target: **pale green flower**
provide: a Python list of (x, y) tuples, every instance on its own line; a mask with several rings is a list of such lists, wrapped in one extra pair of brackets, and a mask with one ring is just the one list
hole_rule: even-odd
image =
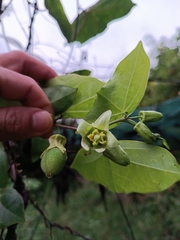
[(130, 162), (129, 158), (125, 151), (124, 151), (120, 145), (118, 140), (115, 137), (109, 130), (109, 123), (111, 116), (112, 112), (109, 110), (99, 116), (99, 117), (94, 123), (90, 124), (83, 120), (82, 121), (79, 125), (77, 129), (77, 133), (79, 133), (82, 137), (81, 146), (87, 151), (94, 150), (98, 152), (103, 154), (106, 157), (116, 163), (120, 165), (127, 166)]
[(91, 149), (95, 150), (98, 152), (103, 152), (106, 148), (109, 129), (109, 123), (112, 112), (109, 110), (99, 116), (99, 117), (96, 121), (91, 124), (82, 119), (82, 121), (79, 125), (76, 132), (82, 136), (82, 139), (81, 144), (84, 149), (88, 151)]

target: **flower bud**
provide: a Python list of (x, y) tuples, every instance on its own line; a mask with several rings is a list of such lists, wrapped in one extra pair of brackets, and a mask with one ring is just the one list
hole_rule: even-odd
[(40, 158), (42, 159), (41, 162), (41, 168), (48, 178), (51, 178), (52, 176), (57, 174), (62, 171), (63, 168), (65, 164), (66, 158), (67, 160), (66, 150), (64, 147), (64, 146), (66, 143), (66, 138), (63, 136), (59, 134), (54, 134), (56, 135), (52, 135), (49, 139), (50, 146), (41, 154)]
[(102, 154), (106, 157), (113, 161), (114, 162), (120, 165), (127, 166), (129, 163), (130, 165), (130, 160), (127, 154), (122, 148), (119, 143), (119, 142), (114, 136), (111, 132), (108, 132), (108, 144), (105, 150)]
[(155, 111), (140, 111), (139, 114), (139, 120), (143, 122), (153, 122), (158, 121), (163, 117), (162, 113)]
[(134, 127), (134, 129), (138, 134), (139, 135), (143, 138), (146, 143), (151, 144), (158, 142), (160, 140), (164, 146), (168, 149), (170, 149), (168, 145), (168, 144), (165, 139), (160, 136), (160, 134), (156, 133), (152, 133), (150, 129), (142, 122), (141, 121), (137, 123)]
[(149, 128), (142, 122), (141, 121), (137, 123), (134, 127), (134, 129), (138, 134), (139, 135), (143, 138), (146, 143), (153, 144), (151, 143), (156, 142), (159, 136), (160, 135), (154, 134), (153, 134)]

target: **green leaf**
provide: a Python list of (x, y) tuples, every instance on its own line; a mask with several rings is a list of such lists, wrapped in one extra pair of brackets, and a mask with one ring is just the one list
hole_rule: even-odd
[(60, 86), (59, 84), (59, 86), (44, 88), (43, 90), (49, 99), (52, 104), (54, 110), (54, 114), (57, 115), (64, 113), (72, 104), (76, 93), (77, 92), (77, 88), (73, 88), (65, 86)]
[(49, 145), (49, 141), (47, 139), (43, 139), (39, 137), (35, 137), (37, 138), (32, 138), (31, 152), (32, 154), (32, 162), (34, 162), (40, 159), (40, 155), (46, 150), (44, 149), (47, 149)]
[(108, 110), (112, 110), (112, 116), (111, 121), (116, 119), (120, 117), (125, 113), (131, 114), (136, 108), (143, 97), (146, 89), (149, 71), (150, 63), (149, 59), (144, 50), (141, 42), (139, 42), (135, 49), (126, 57), (121, 61), (115, 70), (112, 79), (107, 82), (101, 89), (97, 94), (98, 96), (93, 108), (91, 110), (85, 119), (89, 122), (93, 122), (99, 115)]
[(103, 155), (94, 151), (90, 155), (85, 155), (85, 151), (82, 149), (79, 151), (71, 167), (75, 169), (85, 178), (92, 181), (102, 184), (110, 190), (115, 192), (124, 193), (129, 193), (134, 192), (143, 193), (158, 192), (162, 191), (166, 189), (176, 182), (180, 180), (180, 165), (176, 161), (173, 155), (167, 150), (163, 148), (157, 146), (149, 145), (145, 143), (136, 141), (120, 141), (121, 146), (125, 150), (129, 157), (131, 162), (128, 166), (124, 167), (117, 164), (104, 157)]
[(90, 72), (92, 71), (85, 69), (82, 70), (74, 71), (73, 74), (77, 74), (83, 76), (88, 76), (92, 73)]
[(135, 4), (134, 4), (129, 0), (99, 0), (96, 4), (82, 12), (75, 20), (72, 25), (73, 26), (75, 39), (72, 39), (72, 41), (76, 40), (81, 42), (82, 43), (86, 41), (90, 38), (103, 31), (104, 31), (110, 21), (123, 17), (128, 13)]
[(0, 189), (0, 229), (5, 228), (13, 224), (17, 223), (21, 223), (25, 221), (24, 210), (24, 206), (22, 198), (18, 192), (14, 189), (8, 188), (6, 189)]
[(7, 186), (9, 178), (8, 176), (8, 172), (9, 166), (7, 154), (6, 154), (2, 145), (2, 143), (0, 143), (0, 188), (5, 188)]
[(16, 101), (12, 101), (4, 99), (0, 97), (0, 107), (13, 106), (19, 106), (22, 104), (20, 102)]
[(50, 14), (56, 19), (62, 32), (68, 41), (69, 43), (72, 39), (72, 26), (69, 22), (67, 17), (65, 13), (62, 5), (60, 1), (61, 0), (45, 0), (45, 4), (47, 8), (48, 9)]
[(96, 98), (96, 92), (105, 84), (95, 78), (88, 76), (82, 76), (74, 74), (67, 74), (69, 75), (59, 76), (51, 80), (44, 83), (46, 87), (49, 87), (61, 85), (65, 85), (72, 88), (78, 88), (78, 90), (74, 98), (73, 103), (69, 109), (68, 107), (68, 109), (63, 116), (63, 118), (84, 118), (92, 107)]

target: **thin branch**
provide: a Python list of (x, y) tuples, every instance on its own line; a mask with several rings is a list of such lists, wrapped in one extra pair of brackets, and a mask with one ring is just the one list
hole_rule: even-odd
[(166, 83), (180, 84), (180, 79), (166, 78), (168, 79), (162, 78), (154, 78), (150, 77), (149, 80), (149, 82), (153, 82)]
[(24, 33), (25, 37), (28, 38), (28, 34), (26, 33), (25, 29), (22, 24), (19, 18), (19, 16), (18, 16), (16, 11), (15, 10), (13, 4), (12, 6), (12, 10), (14, 13), (15, 19), (16, 17), (17, 22), (21, 28), (23, 33)]
[(2, 0), (0, 0), (0, 16), (3, 12), (2, 7)]
[(77, 40), (76, 39), (78, 29), (79, 19), (79, 9), (80, 9), (79, 5), (79, 1), (77, 0), (76, 1), (77, 11), (78, 13), (77, 18), (75, 24), (74, 34), (72, 40), (73, 41)]
[(1, 21), (1, 16), (11, 4), (13, 0), (10, 1), (4, 8), (3, 10), (2, 7), (2, 2), (4, 1), (0, 0), (0, 19), (2, 31), (3, 37), (4, 37), (7, 48), (10, 52), (10, 49), (11, 51), (9, 43), (6, 36), (4, 24), (2, 20)]
[(51, 222), (46, 216), (43, 211), (38, 205), (37, 202), (33, 201), (30, 197), (29, 199), (31, 203), (39, 212), (43, 218), (45, 223), (46, 227), (50, 228), (51, 232), (52, 235), (52, 228), (58, 228), (62, 230), (67, 230), (71, 235), (75, 236), (80, 237), (85, 240), (94, 240), (92, 239), (91, 239), (83, 235), (76, 231), (71, 229), (70, 227), (66, 226), (61, 226), (60, 224)]
[(66, 129), (70, 129), (76, 131), (78, 129), (76, 127), (65, 125), (57, 123), (55, 123), (56, 128), (57, 127), (60, 127)]
[(11, 1), (3, 8), (5, 9), (2, 9), (2, 4), (3, 0), (0, 0), (0, 15), (4, 13), (7, 8), (9, 7), (13, 0), (9, 0)]
[[(34, 9), (31, 19), (29, 29), (29, 34), (28, 43), (25, 51), (27, 52), (29, 49), (32, 43), (32, 35), (33, 27), (32, 27), (34, 22), (35, 16), (37, 12), (38, 9), (37, 4), (37, 0), (34, 4)], [(30, 4), (29, 1), (28, 4)]]
[(129, 228), (132, 240), (135, 240), (135, 238), (133, 230), (127, 215), (125, 211), (124, 206), (119, 194), (116, 193), (116, 196), (121, 209), (123, 215), (128, 227)]
[(6, 46), (9, 52), (11, 50), (9, 42), (7, 37), (6, 36), (5, 29), (3, 21), (0, 21), (1, 22), (2, 34), (2, 35), (5, 41), (6, 45)]
[[(77, 18), (75, 24), (74, 35), (73, 33), (72, 41), (73, 43), (76, 39), (77, 33), (79, 21), (79, 2), (80, 1), (76, 0), (77, 10), (78, 13)], [(71, 59), (73, 52), (74, 48), (74, 44), (72, 44), (68, 59), (64, 68), (64, 73), (65, 73)]]

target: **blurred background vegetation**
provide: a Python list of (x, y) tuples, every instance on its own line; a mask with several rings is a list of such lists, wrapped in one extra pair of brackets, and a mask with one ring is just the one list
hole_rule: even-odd
[[(176, 35), (169, 39), (166, 39), (166, 41), (157, 43), (156, 48), (157, 59), (157, 63), (156, 67), (152, 68), (150, 72), (149, 81), (145, 96), (144, 97), (141, 103), (141, 106), (158, 105), (156, 104), (162, 103), (162, 102), (175, 97), (180, 96), (180, 91), (179, 93), (180, 87), (180, 33), (178, 30), (176, 34)], [(152, 46), (153, 49), (156, 46)], [(173, 42), (173, 46), (172, 47), (172, 42)]]

